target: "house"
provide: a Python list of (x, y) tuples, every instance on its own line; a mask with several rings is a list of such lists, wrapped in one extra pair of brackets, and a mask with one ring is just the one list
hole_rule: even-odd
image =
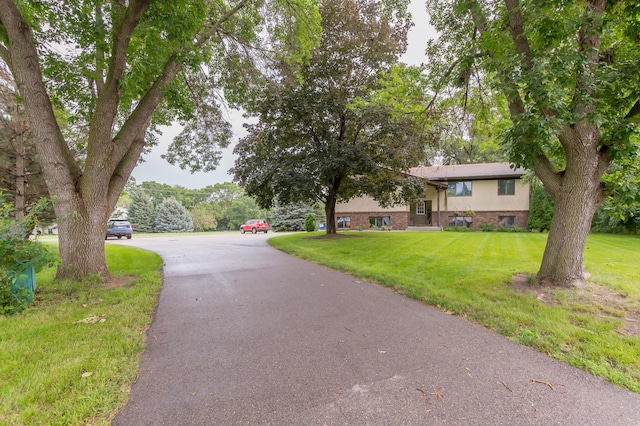
[(409, 205), (399, 205), (387, 208), (381, 207), (372, 197), (360, 197), (336, 205), (336, 217), (338, 230), (351, 229), (391, 228), (397, 230), (427, 229), (433, 227), (440, 229), (449, 226), (464, 226), (478, 229), (481, 224), (493, 224), (497, 227), (527, 227), (530, 202), (530, 185), (521, 179), (526, 170), (521, 168), (513, 169), (509, 163), (484, 163), (442, 166), (425, 166), (411, 169), (408, 174), (424, 179), (424, 195)]

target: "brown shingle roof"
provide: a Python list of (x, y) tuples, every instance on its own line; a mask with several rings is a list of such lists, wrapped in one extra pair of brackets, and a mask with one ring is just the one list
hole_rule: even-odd
[(466, 179), (512, 178), (521, 176), (527, 171), (523, 168), (514, 169), (509, 163), (482, 163), (478, 164), (469, 164), (438, 166), (427, 166), (412, 168), (409, 173), (415, 176), (434, 181), (444, 181)]

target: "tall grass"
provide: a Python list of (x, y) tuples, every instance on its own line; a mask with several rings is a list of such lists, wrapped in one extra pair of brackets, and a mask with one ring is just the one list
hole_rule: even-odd
[[(530, 284), (520, 288), (513, 288), (513, 277), (519, 274), (530, 275), (537, 273), (546, 241), (546, 235), (535, 233), (400, 233), (350, 232), (339, 238), (310, 238), (308, 234), (287, 235), (268, 240), (275, 248), (395, 289), (406, 295), (460, 316), (504, 335), (513, 340), (588, 371), (636, 392), (640, 392), (640, 336), (621, 334), (624, 318), (640, 313), (640, 238), (633, 236), (590, 235), (585, 252), (585, 266), (592, 274), (591, 281), (609, 289), (606, 297), (596, 294), (593, 287), (583, 290), (551, 288), (545, 289)], [(616, 304), (608, 303), (615, 298)]]
[(35, 304), (20, 315), (0, 318), (0, 424), (37, 424), (58, 425), (81, 424), (108, 424), (110, 418), (127, 399), (129, 386), (135, 379), (139, 357), (144, 347), (145, 331), (151, 321), (161, 285), (161, 259), (157, 254), (130, 247), (106, 245), (107, 263), (116, 279), (105, 286), (98, 280), (79, 282), (71, 281), (53, 282), (54, 268), (39, 273)]

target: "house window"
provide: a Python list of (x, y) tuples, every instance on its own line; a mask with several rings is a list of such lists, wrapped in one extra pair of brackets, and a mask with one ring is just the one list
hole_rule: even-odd
[(498, 195), (515, 195), (515, 179), (501, 179), (499, 180), (498, 181)]
[(370, 228), (376, 228), (389, 227), (391, 226), (390, 217), (388, 216), (379, 216), (375, 217), (369, 217)]
[(515, 227), (515, 216), (498, 216), (498, 226), (501, 227), (511, 228)]
[(350, 229), (351, 227), (351, 221), (350, 217), (338, 217), (337, 224), (337, 228), (340, 229)]
[(416, 205), (416, 214), (419, 215), (425, 215), (426, 211), (426, 207), (425, 209), (426, 204), (425, 201), (419, 201)]
[(448, 196), (454, 197), (455, 196), (472, 196), (472, 181), (460, 181), (458, 182), (452, 182), (448, 184)]
[(473, 218), (471, 217), (455, 216), (449, 216), (448, 219), (449, 226), (458, 227), (472, 227), (473, 225)]

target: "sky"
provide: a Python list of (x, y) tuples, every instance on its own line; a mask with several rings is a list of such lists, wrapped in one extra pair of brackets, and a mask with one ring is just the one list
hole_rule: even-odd
[[(188, 170), (184, 170), (170, 164), (160, 156), (166, 152), (173, 138), (179, 134), (181, 129), (179, 125), (162, 127), (162, 135), (157, 146), (153, 147), (150, 153), (143, 155), (144, 162), (137, 165), (132, 174), (138, 184), (147, 181), (152, 181), (173, 186), (177, 185), (187, 188), (197, 189), (218, 183), (231, 182), (234, 178), (227, 172), (233, 167), (235, 159), (233, 148), (236, 142), (246, 134), (242, 124), (246, 121), (242, 116), (242, 112), (235, 110), (228, 110), (228, 120), (232, 125), (234, 136), (230, 147), (222, 150), (222, 159), (216, 170), (207, 173), (199, 172), (193, 174)], [(425, 61), (425, 50), (427, 41), (435, 35), (434, 31), (428, 24), (428, 18), (423, 0), (412, 0), (410, 8), (414, 23), (408, 35), (408, 46), (407, 51), (401, 60), (410, 65), (419, 65)]]

